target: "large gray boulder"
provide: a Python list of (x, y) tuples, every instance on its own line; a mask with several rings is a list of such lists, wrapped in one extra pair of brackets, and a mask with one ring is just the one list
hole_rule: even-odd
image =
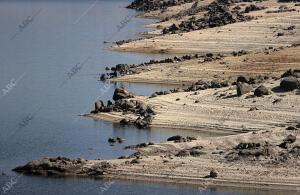
[(254, 95), (260, 97), (264, 95), (269, 95), (270, 93), (270, 91), (263, 85), (259, 86), (256, 90), (255, 88)]
[(295, 77), (285, 77), (287, 78), (283, 78), (280, 84), (280, 88), (281, 86), (284, 90), (291, 91), (295, 89), (296, 89), (300, 88), (300, 81)]
[(99, 101), (95, 102), (95, 111), (97, 111), (101, 110), (104, 106), (104, 104), (102, 100), (97, 100)]
[(253, 89), (252, 86), (246, 83), (244, 83), (238, 82), (237, 85), (237, 95), (240, 96), (241, 96), (248, 93)]
[(113, 100), (117, 101), (118, 100), (123, 99), (131, 97), (130, 96), (126, 88), (122, 87), (118, 88), (116, 88), (113, 96)]

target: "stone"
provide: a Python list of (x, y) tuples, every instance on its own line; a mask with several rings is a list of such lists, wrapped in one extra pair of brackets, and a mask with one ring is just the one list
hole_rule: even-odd
[(254, 94), (254, 95), (258, 97), (262, 97), (264, 95), (269, 95), (270, 93), (270, 91), (263, 85), (259, 86), (259, 87), (255, 89)]
[(182, 150), (178, 152), (175, 156), (180, 157), (185, 157), (190, 155), (190, 152), (187, 150)]
[(114, 138), (110, 138), (109, 137), (108, 142), (113, 143), (117, 142), (116, 141), (116, 139)]
[(300, 82), (297, 78), (293, 77), (285, 77), (287, 78), (283, 78), (280, 84), (280, 87), (284, 89), (284, 90), (291, 91), (295, 89), (298, 89), (300, 86)]
[(104, 104), (102, 100), (97, 100), (99, 101), (95, 102), (95, 111), (100, 111), (104, 106)]
[(238, 77), (236, 82), (238, 83), (239, 82), (244, 83), (248, 83), (248, 79), (247, 81), (246, 77), (242, 76), (240, 76)]
[(287, 143), (294, 143), (296, 140), (296, 136), (290, 134), (290, 135), (287, 136), (283, 141)]
[(175, 136), (170, 137), (166, 140), (169, 141), (178, 141), (183, 139), (185, 138), (179, 135), (175, 135)]
[(134, 164), (139, 164), (140, 162), (140, 160), (138, 159), (134, 159), (129, 163)]
[(252, 86), (248, 85), (250, 84), (238, 82), (237, 85), (237, 95), (240, 96), (241, 96), (248, 93), (253, 89)]
[(116, 88), (114, 93), (113, 96), (113, 100), (117, 101), (118, 100), (128, 98), (130, 97), (128, 92), (127, 89), (123, 88), (125, 87), (119, 87), (121, 88)]
[(219, 175), (218, 174), (215, 170), (211, 170), (209, 176), (209, 177), (214, 178), (215, 178)]
[(125, 125), (127, 125), (131, 122), (127, 119), (122, 119), (120, 122), (120, 124)]
[(121, 138), (117, 137), (117, 141), (120, 143), (124, 143), (122, 142), (127, 141), (123, 138)]

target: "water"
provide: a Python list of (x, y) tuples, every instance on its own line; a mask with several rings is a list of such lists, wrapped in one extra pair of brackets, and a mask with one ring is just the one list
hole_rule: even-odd
[[(46, 157), (64, 156), (72, 158), (100, 159), (111, 159), (127, 154), (131, 154), (133, 151), (123, 149), (125, 145), (130, 145), (149, 141), (160, 142), (175, 134), (194, 135), (198, 132), (162, 129), (140, 130), (133, 127), (122, 127), (107, 122), (99, 121), (88, 118), (78, 117), (79, 114), (87, 113), (93, 109), (93, 102), (98, 99), (106, 100), (110, 99), (114, 90), (119, 84), (99, 82), (99, 73), (103, 72), (105, 67), (121, 63), (138, 63), (153, 59), (160, 59), (165, 57), (158, 55), (147, 55), (128, 53), (119, 53), (102, 50), (114, 41), (132, 38), (136, 38), (135, 34), (144, 31), (141, 26), (155, 21), (136, 18), (128, 19), (137, 12), (123, 8), (131, 2), (127, 0), (46, 1), (30, 0), (0, 1), (0, 68), (0, 122), (1, 126), (0, 147), (0, 173), (5, 172), (7, 176), (0, 176), (0, 192), (10, 194), (102, 194), (135, 194), (190, 194), (225, 194), (225, 191), (200, 191), (195, 187), (146, 183), (133, 183), (126, 181), (116, 181), (112, 184), (99, 180), (71, 178), (66, 179), (25, 176), (18, 177), (11, 169), (34, 159), (40, 159)], [(134, 84), (126, 84), (130, 90), (138, 94), (150, 95), (153, 91), (168, 89), (173, 86)], [(122, 137), (126, 139), (125, 143), (111, 146), (106, 142), (109, 137)], [(5, 191), (3, 187), (10, 183), (9, 191)], [(127, 20), (121, 29), (116, 26)], [(22, 32), (18, 26), (23, 22)], [(111, 42), (104, 45), (104, 41)], [(33, 20), (27, 17), (34, 16)]]

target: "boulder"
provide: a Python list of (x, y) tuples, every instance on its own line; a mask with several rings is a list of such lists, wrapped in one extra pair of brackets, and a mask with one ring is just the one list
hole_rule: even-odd
[(285, 77), (287, 78), (283, 78), (280, 84), (280, 88), (281, 86), (284, 90), (291, 91), (295, 89), (298, 89), (300, 86), (300, 82), (297, 78), (293, 77)]
[(101, 74), (100, 79), (101, 81), (105, 81), (107, 79), (107, 75), (105, 74)]
[(104, 104), (102, 100), (97, 100), (99, 101), (95, 102), (95, 111), (100, 111), (104, 106)]
[(248, 79), (247, 81), (246, 77), (242, 76), (239, 76), (237, 79), (237, 84), (239, 82), (244, 83), (248, 83)]
[(131, 97), (130, 96), (127, 90), (128, 89), (123, 88), (125, 87), (119, 87), (121, 88), (116, 88), (114, 93), (113, 96), (113, 100), (117, 101), (118, 100), (123, 99)]
[(120, 124), (125, 125), (127, 125), (131, 122), (127, 119), (122, 119), (120, 122)]
[(214, 178), (216, 178), (218, 174), (215, 170), (211, 170), (209, 176), (209, 177)]
[(175, 136), (170, 137), (166, 140), (169, 141), (179, 141), (184, 139), (184, 137), (179, 135), (175, 135)]
[(296, 140), (296, 136), (290, 134), (290, 135), (287, 136), (283, 141), (287, 143), (294, 143)]
[(248, 85), (250, 84), (238, 82), (237, 85), (237, 95), (240, 96), (241, 96), (248, 93), (253, 89), (252, 86)]
[(178, 152), (175, 156), (180, 157), (185, 157), (190, 155), (190, 152), (187, 150), (182, 150)]
[(128, 71), (130, 67), (130, 65), (126, 64), (120, 64), (116, 65), (116, 71), (120, 72), (124, 72), (124, 73)]
[(140, 162), (140, 160), (139, 159), (135, 159), (130, 162), (132, 164), (139, 164)]
[(263, 85), (259, 86), (259, 87), (255, 89), (254, 94), (256, 96), (260, 97), (264, 95), (269, 95), (270, 93), (270, 91)]
[(117, 140), (114, 138), (110, 138), (109, 137), (108, 142), (113, 143), (115, 143)]

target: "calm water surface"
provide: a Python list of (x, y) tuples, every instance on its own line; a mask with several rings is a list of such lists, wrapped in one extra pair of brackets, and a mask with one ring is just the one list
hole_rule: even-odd
[[(98, 99), (106, 100), (110, 99), (114, 90), (119, 84), (99, 82), (99, 73), (103, 72), (105, 67), (121, 63), (138, 63), (154, 59), (161, 59), (165, 56), (111, 52), (102, 49), (109, 46), (113, 41), (132, 38), (137, 38), (135, 34), (145, 31), (139, 27), (155, 21), (136, 18), (127, 19), (138, 13), (133, 10), (123, 9), (131, 2), (127, 0), (82, 0), (66, 1), (11, 0), (9, 1), (0, 1), (0, 83), (0, 173), (4, 171), (7, 175), (0, 175), (0, 193), (5, 194), (177, 194), (237, 194), (264, 193), (258, 192), (225, 189), (211, 190), (198, 190), (197, 186), (186, 186), (146, 183), (136, 183), (120, 181), (109, 183), (100, 180), (86, 179), (66, 179), (20, 176), (9, 170), (29, 161), (46, 157), (65, 156), (72, 158), (100, 159), (111, 159), (126, 154), (131, 154), (133, 151), (123, 149), (125, 145), (129, 145), (151, 141), (157, 142), (166, 140), (169, 136), (177, 134), (188, 135), (196, 135), (198, 132), (163, 129), (139, 130), (133, 127), (123, 127), (109, 123), (86, 118), (78, 117), (79, 114), (87, 113), (93, 109), (93, 102)], [(165, 90), (173, 86), (135, 84), (126, 84), (131, 92), (148, 95), (157, 90)], [(124, 137), (127, 143), (111, 146), (107, 142), (108, 137)], [(8, 191), (3, 191), (3, 187), (9, 183), (13, 183)], [(104, 41), (111, 42), (104, 45)]]

